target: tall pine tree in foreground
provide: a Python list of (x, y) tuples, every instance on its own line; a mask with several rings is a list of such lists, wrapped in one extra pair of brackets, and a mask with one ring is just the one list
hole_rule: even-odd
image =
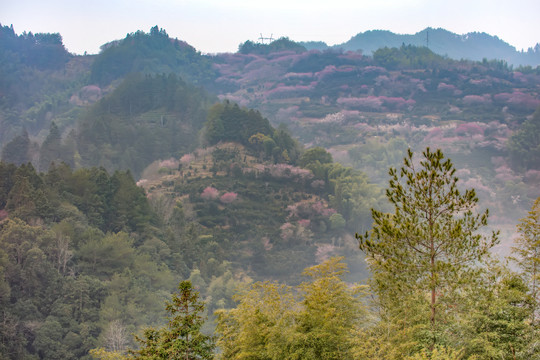
[(382, 321), (387, 327), (387, 334), (396, 334), (395, 343), (403, 347), (398, 350), (403, 355), (408, 352), (413, 353), (422, 348), (433, 349), (436, 345), (445, 343), (452, 332), (447, 330), (456, 320), (457, 313), (456, 297), (463, 293), (463, 286), (474, 278), (475, 267), (498, 241), (496, 232), (487, 238), (476, 231), (487, 224), (488, 212), (475, 213), (478, 202), (474, 189), (461, 192), (458, 188), (458, 182), (452, 162), (445, 158), (441, 150), (431, 151), (428, 147), (423, 153), (423, 157), (418, 164), (413, 157), (413, 153), (409, 150), (403, 166), (399, 171), (391, 167), (389, 186), (386, 192), (388, 199), (395, 208), (394, 213), (383, 213), (373, 209), (372, 214), (374, 220), (373, 229), (364, 235), (356, 235), (361, 249), (365, 252), (373, 275), (373, 287), (378, 297)]

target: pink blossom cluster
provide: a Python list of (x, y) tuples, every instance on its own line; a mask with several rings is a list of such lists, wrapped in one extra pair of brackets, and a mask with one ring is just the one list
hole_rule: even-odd
[(457, 126), (455, 130), (455, 133), (459, 135), (461, 134), (470, 135), (479, 134), (483, 135), (484, 131), (484, 129), (481, 125), (480, 123), (476, 123), (472, 122), (470, 123), (464, 123)]
[(342, 97), (337, 99), (337, 103), (344, 106), (348, 108), (356, 108), (366, 110), (373, 110), (378, 111), (383, 110), (383, 105), (389, 109), (397, 110), (398, 109), (403, 109), (409, 107), (414, 106), (416, 102), (412, 99), (406, 100), (400, 97), (392, 97), (382, 96), (378, 97), (374, 96), (369, 96), (365, 97)]
[(315, 74), (316, 77), (320, 79), (319, 80), (324, 78), (325, 77), (334, 73), (338, 71), (337, 70), (336, 66), (332, 65), (327, 65), (324, 69), (316, 73)]
[(450, 93), (454, 95), (458, 95), (454, 92), (458, 89), (453, 85), (451, 84), (447, 84), (443, 82), (440, 82), (437, 87), (437, 91), (445, 93)]
[(405, 100), (404, 98), (400, 97), (392, 97), (380, 96), (379, 99), (381, 99), (386, 107), (390, 109), (402, 109), (413, 106), (416, 104), (415, 100), (411, 99)]
[(337, 212), (336, 211), (336, 210), (332, 208), (327, 207), (323, 202), (319, 201), (314, 203), (313, 203), (311, 207), (312, 208), (314, 212), (325, 217), (329, 217)]
[(469, 82), (471, 85), (480, 86), (488, 86), (492, 85), (492, 81), (490, 79), (484, 78), (482, 79), (470, 79)]
[(495, 157), (491, 157), (491, 162), (495, 167), (499, 167), (507, 165), (506, 164), (505, 158), (501, 156), (493, 156)]
[(385, 68), (376, 66), (367, 66), (362, 69), (362, 73), (365, 75), (370, 74), (382, 74), (387, 73), (387, 70)]
[(281, 237), (282, 239), (287, 241), (292, 238), (294, 234), (295, 226), (289, 222), (285, 222), (280, 228), (281, 232)]
[(540, 99), (536, 98), (529, 94), (524, 93), (520, 91), (515, 91), (511, 93), (501, 93), (494, 96), (494, 99), (496, 102), (506, 104), (515, 107), (523, 108), (531, 111), (536, 109), (540, 104)]
[(522, 83), (526, 83), (528, 80), (526, 76), (523, 73), (516, 71), (513, 74), (513, 78), (514, 80)]
[(469, 105), (474, 105), (487, 104), (491, 103), (491, 97), (488, 93), (483, 95), (469, 95), (465, 96), (462, 100), (464, 104)]
[(314, 89), (314, 85), (313, 83), (309, 85), (304, 85), (286, 86), (282, 85), (275, 88), (265, 93), (266, 98), (270, 99), (287, 98), (291, 97), (306, 96), (310, 94), (308, 93)]
[(300, 202), (290, 205), (286, 209), (288, 213), (288, 218), (308, 218), (316, 216), (322, 216), (328, 218), (332, 215), (336, 213), (336, 210), (332, 208), (329, 208), (326, 204), (321, 201), (316, 201), (314, 202)]
[(219, 191), (215, 188), (210, 186), (207, 186), (200, 195), (202, 199), (207, 200), (213, 200), (217, 199), (219, 195)]
[(495, 179), (500, 181), (503, 182), (510, 182), (508, 181), (515, 182), (520, 180), (522, 179), (518, 176), (505, 164), (495, 169), (496, 174)]
[(315, 180), (311, 183), (311, 187), (315, 189), (320, 189), (324, 188), (325, 185), (325, 181), (323, 180)]
[(330, 244), (323, 244), (317, 247), (316, 255), (315, 255), (318, 261), (321, 262), (326, 261), (331, 255), (335, 250), (336, 248), (334, 245)]
[(308, 180), (313, 178), (313, 173), (309, 170), (297, 167), (287, 164), (277, 164), (265, 165), (259, 164), (254, 167), (259, 172), (271, 174), (270, 175), (275, 178), (288, 178), (304, 180)]
[(283, 224), (280, 228), (281, 232), (281, 238), (285, 241), (297, 240), (307, 242), (309, 242), (313, 236), (313, 234), (310, 230), (298, 223), (295, 225), (289, 222)]
[(431, 140), (429, 139), (439, 138), (443, 136), (443, 130), (439, 127), (435, 127), (431, 129), (424, 139), (424, 141)]
[(305, 73), (286, 73), (284, 76), (285, 79), (309, 79), (313, 78), (313, 73), (309, 72)]
[(180, 163), (183, 165), (189, 165), (195, 158), (196, 157), (192, 154), (184, 154), (180, 159)]
[(225, 192), (220, 198), (220, 200), (222, 203), (229, 204), (233, 202), (237, 199), (237, 193), (231, 192)]
[(348, 51), (343, 54), (339, 56), (339, 58), (351, 60), (356, 61), (360, 61), (364, 59), (364, 57), (361, 52), (353, 51)]
[(355, 97), (351, 97), (345, 98), (342, 97), (337, 99), (337, 104), (342, 105), (349, 108), (357, 108), (367, 110), (382, 110), (382, 104), (383, 104), (382, 100), (375, 96), (369, 96), (367, 97), (359, 98)]

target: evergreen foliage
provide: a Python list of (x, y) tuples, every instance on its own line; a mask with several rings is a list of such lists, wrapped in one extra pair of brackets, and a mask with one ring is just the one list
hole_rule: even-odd
[(30, 162), (30, 141), (27, 130), (23, 130), (22, 134), (15, 137), (3, 147), (2, 152), (1, 160), (6, 163), (11, 163), (18, 166)]
[(195, 48), (180, 40), (170, 38), (164, 29), (160, 29), (157, 25), (150, 29), (149, 33), (139, 31), (127, 35), (126, 38), (103, 45), (102, 50), (92, 65), (90, 78), (93, 83), (105, 85), (116, 79), (121, 78), (131, 73), (158, 74), (167, 74), (171, 73), (179, 75), (194, 83), (207, 83), (215, 77), (209, 58), (200, 54)]
[(205, 127), (205, 137), (207, 142), (212, 145), (222, 142), (237, 142), (253, 150), (265, 158), (273, 159), (277, 163), (296, 163), (300, 153), (300, 149), (299, 145), (290, 135), (287, 130), (281, 127), (275, 130), (270, 124), (269, 121), (265, 118), (257, 111), (240, 108), (238, 105), (226, 101), (223, 103), (218, 103), (211, 107), (208, 113), (208, 118)]
[(169, 315), (167, 327), (156, 330), (152, 329), (145, 329), (144, 338), (137, 338), (141, 348), (132, 352), (133, 359), (176, 359), (180, 360), (213, 359), (213, 353), (214, 345), (212, 336), (205, 335), (200, 331), (204, 321), (203, 315), (204, 309), (204, 305), (199, 299), (199, 294), (193, 287), (190, 281), (182, 281), (178, 286), (178, 292), (173, 294), (172, 301), (167, 303), (166, 308)]
[[(424, 337), (425, 345), (432, 348), (436, 345), (444, 345), (447, 326), (455, 321), (457, 314), (452, 308), (452, 295), (473, 277), (476, 264), (485, 258), (490, 248), (497, 244), (497, 233), (488, 238), (476, 233), (478, 229), (487, 224), (488, 212), (473, 214), (478, 200), (474, 189), (461, 193), (457, 187), (458, 179), (455, 175), (455, 169), (451, 161), (445, 158), (441, 150), (432, 151), (427, 147), (419, 164), (413, 158), (413, 154), (410, 150), (400, 171), (391, 168), (389, 173), (391, 178), (386, 194), (396, 211), (391, 215), (372, 209), (374, 223), (371, 232), (357, 236), (362, 250), (366, 253), (373, 276), (373, 285), (383, 310), (388, 311), (385, 321), (403, 321), (405, 307), (411, 307), (410, 301), (419, 301), (419, 318), (415, 322), (419, 332), (416, 336)], [(396, 310), (400, 315), (396, 319)], [(429, 300), (423, 298), (426, 294)]]
[(25, 32), (20, 35), (16, 34), (12, 26), (0, 26), (0, 58), (4, 61), (8, 60), (15, 64), (20, 63), (32, 67), (36, 67), (40, 69), (52, 69), (62, 67), (72, 56), (65, 48), (62, 41), (62, 36), (58, 33), (38, 33), (34, 34)]
[(167, 75), (147, 76), (139, 74), (133, 74), (125, 79), (114, 92), (94, 105), (81, 120), (77, 141), (82, 166), (103, 166), (109, 171), (120, 169), (129, 169), (137, 176), (153, 161), (159, 158), (179, 157), (197, 145), (197, 133), (204, 124), (210, 98), (204, 91), (186, 83), (175, 75)]
[(432, 68), (447, 67), (453, 60), (446, 59), (441, 56), (434, 53), (427, 47), (418, 47), (410, 45), (403, 45), (399, 48), (390, 48), (386, 47), (376, 50), (373, 54), (373, 60), (378, 65), (388, 69), (417, 69)]
[(539, 106), (531, 118), (526, 120), (525, 120), (520, 129), (513, 134), (510, 138), (508, 144), (512, 164), (515, 168), (528, 170), (531, 169), (540, 169), (540, 108)]
[(253, 54), (266, 55), (277, 52), (286, 51), (292, 51), (297, 53), (301, 53), (307, 51), (305, 47), (302, 45), (293, 41), (286, 37), (283, 37), (278, 39), (267, 44), (260, 43), (256, 43), (249, 40), (245, 42), (239, 46), (238, 52), (242, 54)]

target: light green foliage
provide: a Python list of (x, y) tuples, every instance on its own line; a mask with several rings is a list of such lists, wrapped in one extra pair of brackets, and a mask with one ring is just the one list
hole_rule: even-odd
[(496, 261), (491, 261), (486, 268), (479, 270), (464, 299), (459, 302), (464, 311), (459, 322), (453, 326), (460, 333), (454, 341), (464, 349), (464, 354), (467, 358), (476, 359), (511, 359), (516, 358), (525, 359), (525, 351), (531, 340), (531, 328), (528, 322), (532, 312), (531, 299), (527, 294), (528, 288), (521, 278)]
[(141, 346), (139, 350), (131, 351), (132, 359), (183, 359), (187, 360), (202, 359), (213, 359), (214, 342), (212, 337), (204, 334), (200, 331), (205, 319), (201, 316), (204, 310), (204, 304), (199, 299), (199, 293), (193, 289), (190, 281), (182, 281), (178, 287), (178, 292), (173, 294), (171, 302), (167, 302), (166, 309), (169, 315), (167, 326), (157, 330), (152, 328), (146, 329), (142, 338), (137, 338)]
[[(427, 148), (419, 165), (414, 161), (412, 151), (408, 154), (400, 171), (390, 168), (390, 181), (386, 196), (395, 208), (393, 215), (372, 210), (374, 222), (372, 231), (363, 235), (357, 235), (361, 248), (366, 254), (373, 277), (374, 290), (377, 294), (386, 320), (403, 322), (407, 319), (405, 310), (419, 308), (418, 319), (403, 325), (415, 327), (424, 324), (416, 335), (417, 341), (431, 347), (444, 340), (446, 327), (453, 322), (456, 315), (451, 296), (473, 277), (473, 270), (478, 261), (482, 261), (489, 250), (497, 241), (497, 233), (487, 238), (475, 232), (487, 223), (488, 211), (478, 215), (473, 212), (478, 201), (474, 190), (466, 190), (463, 195), (457, 188), (457, 180), (452, 162), (439, 150), (433, 152)], [(415, 316), (415, 311), (408, 315)]]
[(523, 277), (529, 287), (531, 296), (534, 302), (533, 304), (534, 308), (531, 321), (534, 326), (538, 326), (540, 306), (540, 198), (537, 198), (532, 207), (527, 217), (523, 218), (518, 225), (519, 236), (516, 240), (516, 244), (512, 250), (515, 255), (514, 259), (522, 272)]
[(303, 274), (310, 279), (306, 282), (302, 283), (300, 287), (303, 298), (300, 309), (296, 315), (296, 324), (291, 357), (293, 359), (354, 359), (351, 352), (353, 345), (353, 330), (360, 325), (365, 314), (358, 297), (363, 289), (355, 285), (351, 287), (343, 281), (343, 277), (346, 272), (346, 265), (342, 262), (342, 258), (331, 258), (323, 263), (305, 270)]
[(320, 164), (328, 164), (333, 162), (332, 155), (325, 150), (324, 148), (320, 147), (316, 147), (311, 149), (310, 149), (303, 153), (299, 160), (299, 166), (303, 167), (307, 167), (311, 164), (316, 164), (317, 162)]
[(456, 351), (440, 346), (439, 346), (430, 351), (423, 349), (421, 352), (414, 355), (406, 358), (406, 360), (459, 360), (464, 359), (462, 351)]
[(522, 278), (528, 286), (529, 294), (531, 298), (531, 311), (530, 318), (531, 330), (525, 335), (529, 342), (524, 352), (528, 356), (532, 359), (540, 359), (540, 288), (540, 198), (537, 198), (532, 207), (527, 217), (523, 218), (518, 225), (519, 236), (516, 240), (513, 250), (514, 256), (513, 260), (517, 263), (521, 272)]
[(255, 283), (235, 297), (238, 302), (238, 307), (228, 310), (220, 310), (216, 312), (218, 320), (217, 327), (218, 339), (217, 344), (221, 351), (220, 359), (286, 359), (286, 348), (289, 341), (291, 329), (294, 319), (293, 315), (296, 307), (296, 300), (288, 286), (270, 282), (263, 283)]
[(107, 351), (106, 349), (102, 348), (97, 348), (95, 349), (91, 349), (89, 353), (94, 359), (99, 360), (123, 360), (127, 358), (120, 352), (116, 351)]
[(256, 283), (235, 298), (239, 303), (235, 309), (219, 311), (217, 331), (219, 335), (218, 345), (223, 352), (219, 355), (224, 359), (352, 359), (352, 353), (354, 334), (353, 330), (359, 326), (364, 315), (364, 309), (359, 299), (363, 288), (350, 286), (342, 280), (347, 268), (340, 258), (333, 258), (321, 264), (307, 269), (303, 274), (310, 278), (297, 288), (300, 298), (296, 297), (295, 290), (289, 287), (270, 282)]

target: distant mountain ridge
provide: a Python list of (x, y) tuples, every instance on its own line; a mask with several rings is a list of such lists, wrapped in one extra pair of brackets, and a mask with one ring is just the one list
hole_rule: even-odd
[(426, 46), (435, 53), (455, 59), (464, 59), (477, 61), (497, 59), (506, 61), (509, 65), (520, 66), (536, 66), (540, 64), (540, 43), (526, 51), (519, 51), (513, 46), (499, 38), (485, 33), (475, 32), (460, 35), (441, 28), (427, 28), (415, 34), (398, 34), (385, 30), (372, 30), (357, 34), (348, 41), (331, 47), (321, 42), (300, 42), (309, 50), (313, 49), (322, 50), (335, 48), (350, 51), (356, 51), (360, 50), (366, 55), (370, 55), (379, 48), (388, 47), (399, 47), (403, 45)]

